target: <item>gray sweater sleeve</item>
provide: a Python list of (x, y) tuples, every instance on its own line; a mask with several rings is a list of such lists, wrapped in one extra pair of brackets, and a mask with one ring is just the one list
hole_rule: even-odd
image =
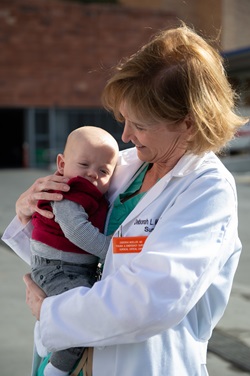
[(55, 216), (55, 220), (60, 226), (66, 238), (67, 238), (73, 243), (82, 249), (96, 256), (102, 260), (105, 258), (110, 242), (111, 238), (110, 236), (106, 236), (99, 231), (99, 229), (92, 225), (92, 224), (88, 219), (88, 215), (81, 205), (71, 201), (65, 199), (59, 202), (52, 202), (51, 205)]

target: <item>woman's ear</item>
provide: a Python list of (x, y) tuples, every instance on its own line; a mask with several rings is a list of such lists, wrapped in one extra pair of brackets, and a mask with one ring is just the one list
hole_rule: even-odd
[(195, 133), (195, 127), (193, 119), (191, 115), (189, 113), (184, 120), (185, 124), (186, 132), (187, 132), (187, 136), (188, 140), (191, 140), (193, 137)]
[(188, 114), (185, 118), (184, 120), (186, 125), (186, 129), (192, 130), (193, 126), (193, 120), (190, 114)]
[(58, 172), (62, 175), (64, 175), (64, 167), (65, 163), (63, 154), (58, 154), (57, 157), (57, 168)]
[(191, 142), (195, 135), (195, 127), (193, 119), (191, 115), (189, 114), (185, 117), (184, 121), (185, 127), (186, 138), (187, 142)]

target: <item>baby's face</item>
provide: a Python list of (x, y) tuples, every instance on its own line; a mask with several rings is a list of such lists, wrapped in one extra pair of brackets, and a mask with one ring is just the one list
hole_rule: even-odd
[(76, 147), (70, 152), (65, 155), (64, 176), (71, 178), (77, 176), (83, 177), (89, 181), (98, 188), (101, 193), (105, 194), (109, 187), (111, 178), (113, 174), (117, 161), (117, 154), (111, 147), (107, 145), (103, 145), (93, 146), (86, 143), (83, 146), (81, 143), (81, 147)]

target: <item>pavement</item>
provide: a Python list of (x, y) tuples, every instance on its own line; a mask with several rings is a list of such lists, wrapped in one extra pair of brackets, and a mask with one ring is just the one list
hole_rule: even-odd
[[(33, 328), (35, 321), (25, 303), (25, 287), (22, 280), (23, 275), (29, 271), (29, 267), (10, 250), (4, 243), (0, 240), (0, 297), (1, 305), (0, 316), (1, 320), (0, 343), (0, 376), (30, 376), (33, 344)], [(239, 376), (250, 375), (250, 322), (249, 318), (250, 312), (250, 286), (234, 283), (229, 303), (223, 318), (215, 329), (209, 345), (208, 358), (208, 366), (209, 376)], [(31, 169), (0, 169), (0, 237), (15, 214), (15, 202), (19, 195), (31, 185), (37, 177), (49, 175), (50, 171)], [(248, 179), (250, 187), (250, 175), (243, 179)]]

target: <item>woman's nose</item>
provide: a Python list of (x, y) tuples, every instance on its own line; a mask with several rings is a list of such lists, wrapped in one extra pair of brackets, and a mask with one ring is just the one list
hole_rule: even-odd
[(126, 120), (125, 122), (122, 135), (121, 138), (124, 143), (127, 143), (131, 141), (131, 134), (132, 134), (130, 125), (129, 124)]

